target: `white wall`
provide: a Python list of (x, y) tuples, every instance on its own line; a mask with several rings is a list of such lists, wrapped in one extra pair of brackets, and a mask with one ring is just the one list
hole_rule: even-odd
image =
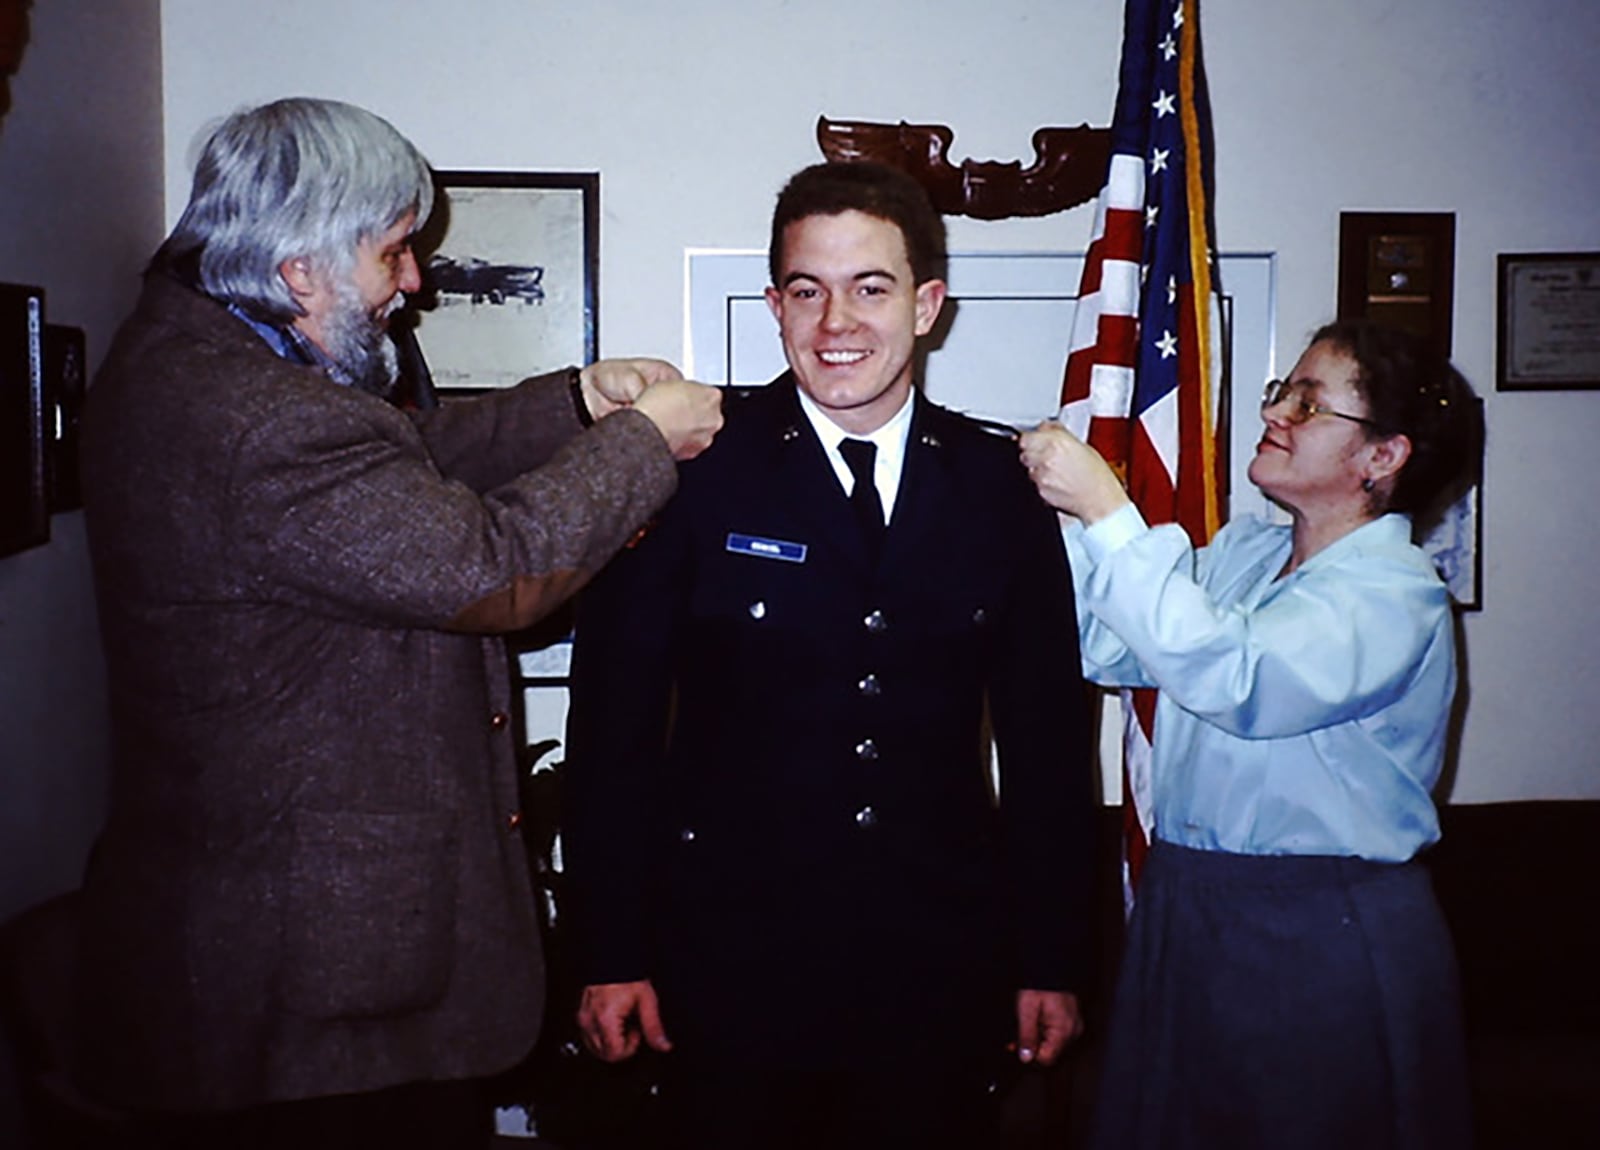
[[(162, 4), (169, 221), (185, 200), (193, 143), (206, 124), (238, 106), (296, 92), (349, 99), (381, 112), (413, 137), (438, 167), (602, 172), (601, 352), (681, 355), (683, 249), (697, 246), (762, 247), (773, 194), (790, 171), (820, 158), (813, 134), (816, 117), (944, 122), (956, 129), (955, 158), (1027, 158), (1038, 125), (1108, 122), (1115, 86), (1122, 6), (1114, 0), (809, 0), (587, 0), (461, 0), (451, 5), (404, 0), (167, 0)], [(1216, 123), (1218, 235), (1223, 250), (1279, 253), (1278, 352), (1283, 365), (1333, 309), (1339, 210), (1451, 210), (1457, 214), (1456, 359), (1486, 397), (1491, 436), (1485, 499), (1484, 609), (1465, 620), (1472, 695), (1453, 800), (1600, 796), (1597, 646), (1600, 618), (1589, 589), (1600, 555), (1599, 483), (1579, 461), (1600, 437), (1600, 393), (1493, 393), (1494, 257), (1498, 251), (1600, 249), (1599, 69), (1600, 7), (1589, 0), (1349, 0), (1335, 7), (1312, 0), (1203, 0), (1204, 35)], [(1083, 208), (1042, 220), (952, 223), (956, 250), (1081, 250), (1090, 219)]]
[[(31, 41), (11, 85), (12, 108), (0, 121), (0, 279), (44, 286), (48, 321), (83, 327), (91, 366), (103, 356), (112, 331), (134, 303), (139, 273), (162, 229), (159, 45), (159, 0), (98, 0), (93, 4), (35, 3), (31, 11)], [(78, 884), (87, 852), (104, 814), (108, 738), (104, 675), (80, 511), (53, 517), (50, 544), (0, 560), (0, 918)], [(0, 1045), (0, 1146), (25, 1147), (7, 1049)]]
[[(31, 13), (31, 42), (11, 83), (12, 107), (0, 122), (0, 279), (45, 287), (47, 320), (85, 328), (90, 366), (97, 365), (116, 326), (133, 306), (142, 268), (162, 232), (159, 0), (99, 0), (93, 5), (36, 2)], [(107, 748), (105, 686), (81, 512), (53, 516), (51, 543), (0, 561), (0, 918), (38, 899), (77, 885), (88, 846), (103, 819)]]

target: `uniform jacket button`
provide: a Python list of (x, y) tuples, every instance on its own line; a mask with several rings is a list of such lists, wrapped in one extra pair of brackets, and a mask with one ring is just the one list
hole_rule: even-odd
[(686, 827), (680, 830), (679, 837), (680, 841), (684, 843), (691, 843), (695, 841), (696, 837), (696, 833), (693, 828)]
[(872, 806), (868, 805), (855, 812), (854, 820), (858, 827), (865, 829), (870, 829), (876, 826), (878, 821), (878, 815)]
[(490, 724), (491, 728), (497, 731), (506, 728), (509, 723), (509, 716), (504, 712), (497, 711), (492, 714), (490, 718)]
[(864, 696), (875, 697), (880, 695), (882, 690), (880, 680), (876, 674), (870, 673), (858, 681), (857, 688), (859, 693)]
[(505, 821), (508, 832), (515, 833), (519, 830), (524, 818), (523, 811), (517, 810), (509, 813), (506, 817)]
[(750, 604), (748, 608), (748, 613), (752, 619), (759, 620), (764, 618), (767, 611), (766, 604), (762, 601), (757, 601)]
[(855, 746), (854, 750), (857, 758), (862, 761), (876, 761), (879, 757), (879, 750), (874, 740), (869, 738), (863, 740)]
[(874, 610), (863, 618), (863, 624), (869, 632), (876, 634), (882, 633), (888, 629), (889, 625), (887, 618), (881, 610)]

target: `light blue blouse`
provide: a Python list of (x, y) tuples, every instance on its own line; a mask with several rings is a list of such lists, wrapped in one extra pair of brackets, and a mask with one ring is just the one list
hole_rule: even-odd
[(1290, 529), (1247, 516), (1231, 522), (1198, 552), (1178, 526), (1149, 527), (1131, 504), (1087, 529), (1075, 524), (1065, 532), (1076, 586), (1085, 676), (1106, 686), (1155, 686), (1161, 689), (1153, 741), (1152, 782), (1156, 837), (1190, 847), (1248, 854), (1350, 855), (1401, 862), (1438, 838), (1438, 818), (1429, 793), (1441, 771), (1456, 677), (1452, 613), (1448, 593), (1424, 552), (1410, 542), (1410, 520), (1394, 513), (1362, 526), (1279, 579), (1291, 549)]

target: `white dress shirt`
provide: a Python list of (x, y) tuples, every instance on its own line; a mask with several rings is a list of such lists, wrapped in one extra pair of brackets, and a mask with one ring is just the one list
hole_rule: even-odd
[(854, 478), (838, 446), (846, 437), (872, 441), (877, 448), (874, 466), (874, 477), (883, 511), (885, 525), (890, 523), (904, 464), (906, 446), (913, 408), (912, 396), (909, 392), (903, 406), (882, 426), (869, 435), (856, 435), (841, 428), (801, 389), (796, 389), (802, 408), (819, 438), (847, 496), (853, 492)]

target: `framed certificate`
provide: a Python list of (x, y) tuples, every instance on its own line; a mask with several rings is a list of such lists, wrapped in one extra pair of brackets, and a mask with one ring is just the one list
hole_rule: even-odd
[(1600, 252), (1499, 254), (1498, 259), (1497, 386), (1498, 391), (1600, 389)]

